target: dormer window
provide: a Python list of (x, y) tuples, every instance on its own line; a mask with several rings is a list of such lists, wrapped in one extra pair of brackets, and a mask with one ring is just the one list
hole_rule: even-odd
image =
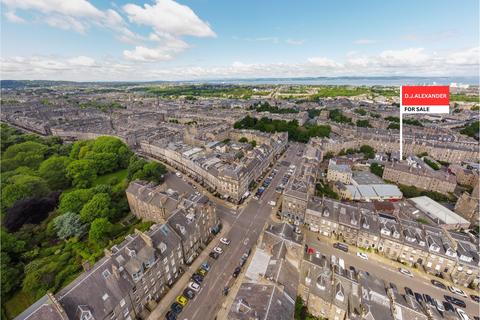
[(164, 253), (167, 249), (167, 245), (163, 242), (161, 242), (158, 247), (159, 248), (161, 253)]
[(80, 320), (93, 320), (93, 316), (91, 312), (92, 311), (86, 310), (88, 311), (82, 311), (80, 316)]
[(474, 259), (471, 256), (461, 255), (460, 254), (459, 259), (466, 262), (470, 262)]
[(432, 243), (429, 248), (429, 250), (434, 252), (438, 252), (440, 251), (440, 247), (434, 243)]
[(329, 217), (329, 213), (330, 214), (328, 209), (324, 209), (323, 212), (323, 216), (328, 217)]
[(326, 289), (325, 282), (325, 281), (321, 275), (320, 277), (318, 277), (316, 284), (317, 288), (321, 290), (325, 290)]
[(132, 277), (135, 282), (139, 281), (143, 274), (141, 269), (140, 271), (139, 269), (139, 271), (132, 274)]
[(103, 271), (102, 274), (105, 279), (107, 279), (111, 274), (109, 270), (107, 269)]
[(126, 250), (127, 254), (131, 257), (135, 257), (136, 255), (136, 254), (135, 250), (129, 249), (127, 246)]
[(448, 248), (446, 251), (446, 255), (452, 257), (456, 257), (456, 253), (452, 248)]

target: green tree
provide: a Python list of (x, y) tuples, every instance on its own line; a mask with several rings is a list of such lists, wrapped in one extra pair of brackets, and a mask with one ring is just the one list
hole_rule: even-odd
[(152, 181), (158, 183), (162, 181), (163, 177), (163, 176), (166, 172), (166, 167), (163, 165), (159, 163), (155, 162), (149, 162), (145, 163), (141, 170), (139, 170), (133, 174), (132, 179), (133, 180), (139, 180)]
[(9, 255), (2, 251), (1, 254), (1, 267), (0, 271), (1, 279), (1, 295), (2, 301), (5, 301), (7, 297), (8, 297), (14, 293), (16, 289), (20, 286), (22, 277), (22, 269), (13, 264)]
[[(73, 143), (70, 153), (70, 158), (76, 160), (80, 159), (79, 155), (80, 155), (81, 148), (90, 144), (91, 144), (91, 141), (85, 140), (80, 140), (82, 141), (77, 141)], [(83, 153), (88, 151), (88, 146), (86, 150)]]
[(132, 154), (128, 147), (119, 139), (114, 137), (105, 136), (101, 136), (94, 140), (92, 148), (92, 151), (96, 153), (112, 153), (118, 155), (118, 163), (121, 168), (127, 168), (129, 160)]
[(467, 126), (460, 130), (460, 133), (477, 139), (478, 140), (479, 133), (480, 127), (480, 121), (477, 121), (473, 122)]
[(374, 174), (380, 177), (384, 177), (383, 176), (384, 167), (383, 166), (376, 163), (372, 163), (370, 166), (370, 171)]
[(41, 197), (46, 195), (50, 191), (46, 182), (42, 178), (34, 176), (22, 175), (16, 175), (9, 178), (9, 184), (3, 188), (1, 197), (2, 201), (2, 206), (5, 208), (10, 208), (17, 201), (29, 197)]
[(61, 239), (65, 239), (69, 238), (73, 236), (80, 237), (85, 231), (85, 226), (81, 222), (79, 215), (72, 212), (68, 212), (57, 217), (53, 220), (57, 236)]
[(80, 212), (81, 221), (89, 223), (98, 218), (102, 217), (106, 218), (110, 217), (112, 212), (111, 207), (111, 199), (109, 195), (105, 193), (98, 193), (93, 196), (84, 206)]
[(239, 140), (240, 143), (247, 143), (248, 141), (249, 140), (245, 137), (241, 137)]
[(44, 159), (44, 157), (49, 148), (45, 145), (37, 142), (31, 141), (28, 141), (12, 145), (8, 147), (2, 156), (2, 160), (1, 165), (3, 172), (13, 170), (18, 167), (23, 166), (29, 167), (35, 169), (37, 169), (40, 164)]
[(91, 243), (95, 243), (102, 242), (109, 235), (113, 228), (113, 225), (109, 222), (107, 218), (96, 218), (92, 223), (90, 227), (89, 234), (89, 240)]
[(87, 160), (81, 159), (83, 160), (76, 160), (70, 163), (67, 167), (67, 177), (71, 179), (74, 186), (80, 188), (86, 188), (92, 185), (93, 181), (96, 179), (97, 175), (95, 168), (95, 163), (91, 160)]
[(371, 128), (372, 127), (369, 122), (368, 120), (357, 120), (356, 122), (356, 126), (359, 127), (367, 127)]
[(250, 140), (250, 145), (254, 148), (255, 148), (257, 144), (256, 140), (252, 140), (251, 142)]
[(369, 159), (373, 159), (375, 156), (375, 149), (370, 146), (366, 145), (362, 145), (360, 148), (360, 152), (364, 154), (365, 158)]
[(62, 190), (68, 188), (70, 185), (70, 180), (67, 176), (67, 167), (71, 160), (67, 157), (63, 156), (53, 156), (43, 161), (39, 168), (39, 173), (42, 178), (46, 181), (49, 186), (51, 190)]
[(113, 153), (104, 152), (98, 153), (92, 152), (88, 152), (84, 158), (94, 161), (96, 171), (97, 171), (98, 175), (101, 175), (115, 171), (119, 168), (118, 160), (118, 156)]
[(78, 214), (86, 203), (94, 196), (95, 192), (91, 189), (78, 189), (76, 190), (70, 191), (62, 194), (60, 198), (59, 208), (60, 212), (64, 213), (70, 212)]
[(128, 172), (127, 177), (128, 180), (131, 181), (133, 180), (133, 176), (139, 171), (143, 170), (144, 165), (147, 164), (147, 161), (143, 159), (139, 158), (135, 156), (132, 156), (129, 162), (129, 165), (127, 171)]

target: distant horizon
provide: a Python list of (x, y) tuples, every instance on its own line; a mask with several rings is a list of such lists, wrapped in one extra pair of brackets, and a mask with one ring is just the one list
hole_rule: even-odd
[(467, 85), (480, 86), (480, 76), (303, 76), (298, 77), (266, 77), (224, 78), (177, 80), (118, 80), (114, 81), (108, 80), (81, 81), (65, 80), (35, 79), (1, 79), (0, 82), (41, 82), (64, 83), (73, 83), (84, 84), (93, 83), (100, 84), (104, 83), (121, 84), (153, 84), (157, 83), (174, 84), (190, 84), (245, 85), (342, 85), (365, 86), (395, 86), (413, 84), (440, 84), (445, 85), (455, 83)]

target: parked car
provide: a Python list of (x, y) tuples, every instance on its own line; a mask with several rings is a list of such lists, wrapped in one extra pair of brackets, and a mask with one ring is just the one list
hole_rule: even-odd
[(204, 277), (205, 275), (206, 277), (207, 271), (205, 269), (201, 268), (200, 268), (198, 269), (197, 269), (196, 273)]
[(217, 252), (211, 251), (213, 252), (210, 252), (209, 256), (214, 259), (216, 259), (214, 260), (218, 259), (219, 255)]
[(470, 295), (471, 299), (476, 302), (479, 303), (480, 303), (480, 297), (477, 295)]
[(444, 306), (440, 300), (436, 299), (434, 299), (435, 303), (435, 305), (438, 311), (441, 312), (445, 312), (445, 310)]
[(248, 258), (248, 254), (246, 253), (244, 253), (241, 258), (240, 261), (240, 265), (243, 266), (247, 260)]
[(233, 273), (233, 277), (235, 278), (238, 277), (239, 273), (241, 272), (241, 268), (240, 267), (236, 267)]
[(451, 303), (446, 301), (443, 301), (443, 305), (446, 311), (456, 312), (455, 311), (455, 309)]
[(434, 307), (435, 307), (435, 303), (431, 296), (427, 294), (424, 294), (423, 296), (426, 303)]
[(460, 307), (465, 308), (466, 306), (465, 302), (464, 301), (457, 298), (446, 295), (444, 295), (445, 300), (450, 303)]
[(275, 206), (276, 204), (276, 202), (272, 200), (267, 203), (271, 206)]
[(173, 302), (175, 303), (171, 304), (171, 309), (176, 315), (180, 314), (183, 309), (182, 305), (181, 305), (177, 302)]
[(413, 274), (407, 269), (404, 268), (400, 268), (398, 269), (400, 273), (409, 277), (413, 277)]
[(459, 308), (456, 308), (456, 311), (459, 316), (461, 320), (470, 320), (470, 319), (466, 312), (463, 310)]
[(451, 292), (461, 296), (464, 297), (468, 297), (466, 293), (462, 290), (458, 288), (453, 286), (449, 286), (448, 288)]
[(405, 291), (407, 295), (414, 296), (414, 294), (412, 290), (408, 287), (405, 287)]
[(223, 253), (223, 249), (219, 247), (214, 247), (213, 251), (219, 254), (222, 254)]
[(173, 310), (171, 310), (167, 312), (165, 316), (165, 319), (168, 320), (176, 320), (177, 318), (177, 316)]
[(335, 248), (345, 252), (348, 252), (348, 245), (345, 245), (347, 244), (336, 242), (338, 243), (334, 243), (333, 246)]
[(195, 297), (195, 293), (192, 289), (188, 288), (185, 288), (183, 292), (183, 295), (189, 299), (190, 300), (191, 300)]
[(205, 278), (198, 274), (193, 274), (191, 278), (193, 281), (199, 284), (201, 284), (203, 281), (204, 279)]
[(203, 269), (207, 271), (207, 272), (210, 271), (210, 266), (209, 264), (205, 262), (205, 263), (202, 264), (201, 267)]
[(198, 292), (200, 289), (200, 285), (197, 283), (192, 281), (188, 284), (188, 288), (196, 292)]
[(447, 288), (447, 286), (441, 282), (437, 280), (433, 279), (432, 278), (431, 282), (433, 285), (439, 288), (446, 290)]
[(220, 238), (220, 241), (222, 244), (229, 245), (231, 242), (229, 239), (225, 238)]
[(365, 253), (359, 252), (358, 251), (356, 255), (362, 259), (364, 260), (368, 260), (368, 257)]
[(180, 304), (183, 308), (188, 302), (188, 299), (184, 296), (182, 295), (180, 295), (176, 297), (176, 302)]
[(417, 301), (417, 302), (421, 304), (424, 301), (423, 298), (422, 294), (415, 292), (414, 294), (415, 298)]

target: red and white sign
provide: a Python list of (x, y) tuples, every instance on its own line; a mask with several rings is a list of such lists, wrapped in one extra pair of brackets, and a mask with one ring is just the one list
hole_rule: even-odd
[(449, 113), (449, 105), (450, 99), (449, 86), (401, 86), (401, 113)]

